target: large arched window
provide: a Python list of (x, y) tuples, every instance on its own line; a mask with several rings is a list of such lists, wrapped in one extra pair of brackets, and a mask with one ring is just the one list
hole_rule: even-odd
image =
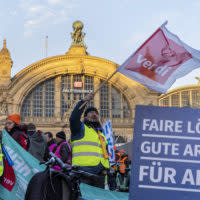
[[(93, 91), (100, 86), (96, 85), (94, 88), (94, 77), (90, 76), (82, 75), (77, 75), (69, 74), (58, 77), (53, 78), (45, 81), (36, 86), (26, 97), (21, 107), (21, 116), (24, 118), (29, 118), (31, 117), (36, 118), (40, 118), (42, 117), (47, 118), (51, 118), (58, 117), (57, 113), (59, 113), (61, 119), (66, 112), (72, 108), (76, 102), (85, 97), (89, 92), (93, 92)], [(99, 108), (100, 113), (100, 117), (105, 119), (110, 118), (118, 119), (123, 118), (131, 118), (131, 112), (129, 104), (123, 93), (113, 86), (107, 83), (100, 88), (99, 95), (99, 99), (96, 103), (92, 99), (87, 106), (95, 106)], [(102, 83), (102, 81), (97, 78), (97, 82)]]

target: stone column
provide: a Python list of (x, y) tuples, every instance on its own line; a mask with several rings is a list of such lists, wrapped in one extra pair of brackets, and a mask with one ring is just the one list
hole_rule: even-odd
[(55, 102), (55, 110), (54, 110), (56, 121), (60, 121), (61, 117), (60, 117), (61, 101), (61, 91), (62, 93), (61, 88), (61, 76), (59, 76), (55, 78), (55, 94), (54, 98)]

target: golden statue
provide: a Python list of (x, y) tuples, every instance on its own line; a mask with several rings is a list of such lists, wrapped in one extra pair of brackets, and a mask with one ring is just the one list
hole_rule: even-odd
[(85, 35), (86, 34), (82, 32), (83, 27), (84, 27), (82, 22), (80, 21), (76, 21), (74, 22), (72, 27), (73, 27), (74, 32), (72, 33), (71, 34), (72, 39), (73, 39), (71, 47), (72, 46), (86, 46), (83, 40), (83, 39)]

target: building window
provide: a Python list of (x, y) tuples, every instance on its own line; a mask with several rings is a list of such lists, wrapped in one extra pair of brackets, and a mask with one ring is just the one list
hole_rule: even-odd
[(33, 117), (42, 117), (43, 115), (43, 84), (38, 85), (36, 88), (33, 89), (33, 104), (32, 109)]
[(169, 97), (167, 97), (160, 100), (160, 106), (166, 107), (164, 106), (169, 106)]
[(109, 101), (109, 86), (108, 84), (104, 84), (101, 88), (100, 91), (100, 116), (103, 118), (107, 118), (111, 117), (109, 115), (110, 110)]
[(118, 90), (113, 87), (111, 89), (111, 93), (112, 109), (112, 118), (121, 118), (121, 94)]
[[(80, 75), (66, 75), (68, 76), (63, 76), (61, 80), (61, 118), (65, 112), (67, 112), (70, 107), (76, 102), (82, 99), (83, 98), (89, 93), (94, 91), (94, 81), (93, 77)], [(86, 105), (88, 106), (92, 106), (94, 105), (94, 101), (93, 99)]]
[[(84, 88), (85, 94), (84, 92), (84, 97), (91, 92), (95, 91), (94, 90), (94, 78), (89, 76), (85, 76), (84, 83)], [(94, 99), (93, 99), (91, 100), (87, 103), (88, 108), (90, 106), (94, 106)]]
[(55, 83), (54, 79), (52, 79), (45, 82), (45, 117), (53, 117), (54, 115), (54, 110), (55, 104), (54, 97)]
[(63, 76), (61, 80), (61, 109), (60, 107), (61, 111), (60, 109), (61, 117), (62, 117), (65, 112), (70, 108), (71, 104), (71, 91), (70, 93), (71, 85), (71, 76), (69, 75), (65, 76)]
[(199, 108), (200, 106), (200, 91), (198, 90), (194, 90), (190, 91), (192, 92), (192, 107), (197, 108)]
[(21, 115), (25, 117), (30, 117), (31, 115), (31, 94), (29, 94), (25, 99), (22, 105), (21, 111)]
[(73, 78), (73, 103), (75, 103), (77, 101), (81, 100), (83, 97), (83, 91), (82, 93), (83, 87), (83, 77), (80, 75), (74, 75)]
[(128, 102), (123, 94), (123, 118), (130, 118), (131, 116), (130, 108)]
[(189, 98), (190, 100), (189, 94), (190, 96), (189, 91), (184, 91), (182, 92), (181, 93), (181, 97), (182, 107), (189, 107), (190, 105), (190, 101)]
[(177, 94), (175, 94), (171, 95), (171, 106), (178, 107), (180, 107), (179, 98), (180, 96), (178, 92)]

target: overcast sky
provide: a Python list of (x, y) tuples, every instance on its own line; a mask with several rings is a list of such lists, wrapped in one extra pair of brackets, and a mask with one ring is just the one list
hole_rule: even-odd
[[(31, 64), (46, 57), (45, 48), (45, 38), (48, 34), (48, 57), (59, 55), (63, 55), (69, 48), (72, 40), (71, 39), (70, 33), (73, 32), (72, 25), (75, 20), (80, 20), (84, 23), (85, 41), (88, 48), (87, 50), (91, 55), (107, 59), (119, 64), (122, 64), (150, 35), (164, 22), (168, 20), (167, 28), (186, 43), (196, 49), (200, 49), (200, 0), (168, 0), (166, 1), (156, 0), (71, 0), (0, 0), (0, 47), (2, 47), (4, 37), (7, 41), (7, 46), (11, 53), (11, 56), (14, 63), (12, 69), (12, 76)], [(186, 85), (197, 84), (196, 76), (200, 76), (200, 69), (197, 69), (186, 76), (176, 81), (172, 88)]]

